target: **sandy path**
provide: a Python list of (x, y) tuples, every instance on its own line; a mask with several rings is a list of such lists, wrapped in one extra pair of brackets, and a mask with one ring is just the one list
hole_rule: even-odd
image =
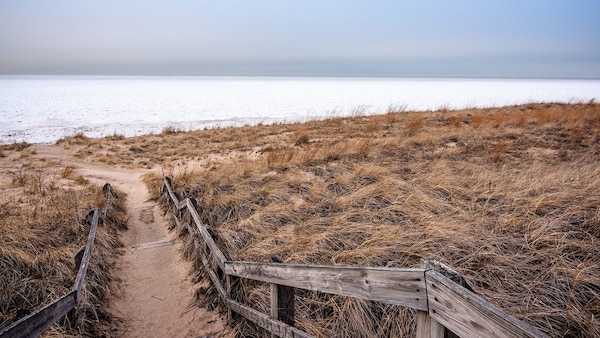
[(128, 230), (123, 233), (122, 240), (126, 249), (120, 264), (120, 276), (124, 282), (121, 287), (122, 296), (111, 301), (111, 311), (123, 319), (126, 324), (124, 337), (210, 337), (216, 335), (223, 330), (223, 321), (218, 313), (194, 306), (189, 306), (193, 298), (193, 288), (188, 273), (190, 266), (188, 262), (182, 261), (179, 242), (175, 241), (175, 235), (168, 232), (165, 220), (156, 204), (148, 200), (148, 193), (140, 178), (146, 171), (132, 171), (112, 168), (107, 166), (71, 160), (59, 147), (51, 146), (37, 147), (38, 155), (48, 157), (61, 158), (63, 163), (75, 166), (86, 179), (99, 184), (109, 183), (128, 195), (126, 205), (130, 215), (128, 222)]

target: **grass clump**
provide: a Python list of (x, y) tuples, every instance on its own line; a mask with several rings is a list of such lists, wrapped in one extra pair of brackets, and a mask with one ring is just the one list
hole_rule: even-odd
[(7, 151), (22, 151), (30, 147), (32, 145), (26, 142), (15, 142), (11, 144), (6, 144), (0, 145), (0, 150)]

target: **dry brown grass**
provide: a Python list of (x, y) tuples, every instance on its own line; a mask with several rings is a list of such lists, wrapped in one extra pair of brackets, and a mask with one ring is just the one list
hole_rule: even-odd
[[(4, 327), (69, 292), (77, 274), (74, 258), (76, 253), (86, 242), (89, 229), (81, 221), (92, 207), (102, 207), (103, 195), (101, 187), (80, 184), (72, 175), (72, 167), (62, 167), (60, 162), (37, 158), (22, 153), (9, 156), (2, 161), (1, 183), (3, 194), (0, 204), (0, 308), (0, 327)], [(77, 309), (47, 330), (44, 336), (110, 336), (110, 330), (118, 319), (107, 313), (103, 306), (116, 286), (115, 277), (112, 273), (116, 249), (120, 246), (117, 231), (124, 223), (118, 219), (124, 217), (122, 201), (113, 201), (109, 212), (110, 218), (98, 229), (93, 253), (84, 286), (84, 297)]]
[[(180, 194), (197, 198), (203, 221), (208, 225), (228, 258), (266, 262), (275, 257), (287, 263), (342, 264), (400, 267), (416, 267), (422, 257), (432, 257), (462, 272), (477, 292), (497, 306), (553, 336), (600, 337), (600, 251), (598, 243), (600, 235), (600, 105), (592, 102), (585, 104), (531, 104), (501, 108), (407, 112), (401, 109), (379, 116), (366, 116), (360, 107), (353, 116), (300, 123), (213, 129), (190, 132), (167, 130), (159, 135), (130, 138), (87, 139), (80, 137), (62, 140), (60, 144), (82, 158), (130, 167), (157, 168), (158, 176), (145, 178), (151, 188), (158, 196), (161, 175), (173, 176)], [(298, 326), (318, 336), (411, 336), (414, 331), (414, 316), (410, 310), (341, 297), (299, 291), (296, 308)], [(244, 284), (245, 302), (268, 313), (267, 285), (252, 290), (250, 282)], [(243, 321), (229, 332), (233, 335), (261, 335), (254, 326)], [(186, 256), (193, 259), (200, 278), (204, 274), (192, 247), (193, 241), (187, 237)]]
[[(434, 257), (463, 273), (478, 293), (509, 313), (537, 327), (552, 336), (593, 337), (600, 335), (600, 260), (600, 212), (600, 105), (537, 104), (501, 108), (419, 113), (402, 113), (368, 117), (362, 115), (290, 125), (264, 126), (254, 132), (261, 136), (236, 143), (223, 139), (225, 133), (240, 136), (235, 129), (196, 132), (189, 135), (203, 140), (210, 152), (222, 155), (220, 162), (195, 166), (196, 171), (174, 181), (183, 192), (198, 199), (202, 219), (214, 233), (218, 243), (229, 259), (268, 262), (273, 256), (287, 263), (327, 264), (349, 264), (396, 267), (417, 267), (421, 257)], [(401, 336), (414, 334), (414, 318), (411, 311), (349, 298), (302, 292), (296, 307), (298, 326), (318, 336)], [(244, 287), (246, 302), (268, 313), (267, 285), (251, 290), (249, 281)], [(256, 329), (246, 323), (237, 325), (232, 334), (257, 334)], [(303, 135), (310, 135), (310, 142), (298, 142)]]

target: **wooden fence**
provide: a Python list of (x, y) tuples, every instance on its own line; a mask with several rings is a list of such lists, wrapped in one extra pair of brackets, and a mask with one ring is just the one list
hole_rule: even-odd
[[(537, 329), (512, 317), (477, 295), (460, 283), (462, 277), (450, 268), (434, 260), (423, 260), (419, 269), (409, 269), (351, 266), (332, 266), (229, 261), (218, 247), (207, 228), (201, 221), (197, 211), (197, 202), (192, 198), (180, 199), (173, 190), (171, 180), (166, 177), (163, 182), (163, 191), (173, 210), (173, 216), (178, 227), (196, 228), (202, 240), (194, 239), (195, 248), (201, 252), (202, 263), (228, 312), (228, 319), (232, 320), (234, 312), (246, 318), (275, 335), (282, 337), (313, 337), (306, 332), (294, 327), (294, 288), (352, 297), (410, 308), (417, 310), (417, 338), (440, 338), (453, 333), (461, 337), (548, 337)], [(270, 283), (271, 293), (270, 314), (263, 313), (237, 301), (238, 287), (241, 278)], [(190, 223), (182, 223), (185, 213), (189, 214)], [(220, 280), (223, 276), (225, 283)]]
[(86, 222), (90, 228), (86, 246), (81, 249), (75, 258), (78, 273), (71, 291), (61, 297), (57, 300), (45, 306), (33, 313), (20, 319), (4, 329), (0, 331), (0, 338), (33, 337), (37, 337), (53, 324), (77, 306), (81, 299), (81, 294), (89, 263), (99, 219), (106, 219), (107, 212), (110, 198), (117, 196), (108, 183), (103, 186), (103, 191), (105, 195), (105, 205), (103, 211), (96, 209), (91, 209), (86, 217)]

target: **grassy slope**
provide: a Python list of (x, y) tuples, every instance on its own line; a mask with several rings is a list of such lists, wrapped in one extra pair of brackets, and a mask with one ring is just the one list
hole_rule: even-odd
[[(179, 173), (174, 181), (179, 189), (198, 198), (204, 221), (213, 229), (224, 252), (231, 259), (267, 261), (274, 255), (284, 262), (416, 267), (421, 257), (433, 257), (461, 271), (478, 292), (499, 307), (554, 336), (600, 336), (600, 269), (598, 240), (600, 236), (600, 105), (592, 103), (572, 105), (554, 104), (532, 104), (513, 107), (427, 112), (393, 112), (379, 116), (358, 116), (303, 123), (206, 130), (186, 133), (166, 129), (162, 134), (126, 139), (116, 136), (95, 141), (80, 136), (59, 142), (78, 156), (107, 163), (149, 167), (160, 165), (163, 174)], [(300, 327), (320, 335), (405, 335), (414, 330), (409, 311), (338, 297), (308, 294), (297, 306)], [(262, 292), (247, 293), (247, 301), (261, 309), (269, 303)], [(254, 331), (243, 324), (236, 329), (246, 334)]]
[[(0, 328), (5, 326), (66, 294), (73, 286), (77, 273), (74, 261), (75, 254), (86, 242), (89, 229), (81, 223), (90, 208), (103, 206), (103, 193), (100, 187), (85, 184), (85, 180), (72, 174), (74, 168), (63, 166), (59, 161), (37, 158), (34, 150), (25, 144), (3, 146), (0, 177), (3, 195), (0, 204), (0, 311)], [(92, 260), (88, 269), (84, 291), (84, 299), (76, 311), (45, 332), (43, 336), (100, 336), (109, 334), (112, 316), (101, 307), (109, 297), (109, 290), (114, 288), (114, 277), (111, 273), (116, 249), (119, 245), (117, 230), (122, 224), (114, 216), (123, 217), (122, 205), (118, 201), (110, 210), (113, 216), (106, 223), (98, 228)]]

